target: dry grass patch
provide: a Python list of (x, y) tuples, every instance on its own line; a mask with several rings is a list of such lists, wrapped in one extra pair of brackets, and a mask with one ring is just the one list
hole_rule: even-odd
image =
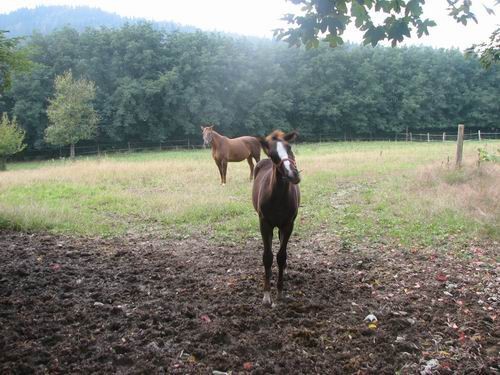
[(451, 169), (441, 166), (432, 166), (419, 171), (415, 184), (409, 189), (416, 198), (425, 204), (426, 210), (431, 215), (447, 210), (452, 210), (459, 213), (483, 226), (489, 228), (496, 237), (500, 237), (500, 163), (483, 163), (479, 168), (473, 160), (469, 159), (467, 163), (460, 169)]

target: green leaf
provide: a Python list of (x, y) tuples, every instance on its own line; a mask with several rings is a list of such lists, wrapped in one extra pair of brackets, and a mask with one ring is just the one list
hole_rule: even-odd
[(368, 44), (372, 44), (370, 45), (375, 46), (377, 45), (379, 41), (384, 40), (386, 36), (386, 33), (384, 27), (380, 26), (376, 27), (372, 25), (365, 33), (363, 36), (363, 44), (367, 45)]
[(328, 36), (324, 38), (324, 41), (328, 42), (331, 48), (332, 47), (336, 47), (340, 45), (344, 44), (344, 42), (342, 38), (338, 36), (334, 35), (328, 35)]

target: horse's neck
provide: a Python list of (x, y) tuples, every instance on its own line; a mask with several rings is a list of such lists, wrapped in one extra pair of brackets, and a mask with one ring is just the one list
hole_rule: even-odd
[(212, 148), (216, 148), (220, 146), (223, 140), (224, 136), (221, 135), (215, 131), (212, 131)]
[(277, 169), (273, 164), (273, 168), (271, 177), (270, 181), (272, 196), (279, 197), (283, 197), (287, 195), (288, 195), (290, 189), (289, 188), (290, 183), (286, 180), (278, 173)]

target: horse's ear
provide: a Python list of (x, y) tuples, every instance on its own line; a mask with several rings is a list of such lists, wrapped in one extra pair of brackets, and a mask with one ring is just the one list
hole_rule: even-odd
[(292, 131), (284, 135), (283, 139), (288, 142), (292, 142), (295, 141), (298, 135), (298, 132), (296, 131)]
[(257, 137), (255, 137), (259, 142), (260, 143), (263, 150), (265, 154), (269, 156), (269, 144), (266, 139), (265, 137), (259, 136)]
[(203, 133), (204, 130), (204, 127), (202, 126), (200, 126), (200, 127)]

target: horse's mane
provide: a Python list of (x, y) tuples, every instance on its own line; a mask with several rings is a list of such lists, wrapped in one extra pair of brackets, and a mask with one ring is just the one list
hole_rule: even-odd
[(266, 139), (267, 141), (280, 139), (284, 139), (283, 138), (285, 134), (283, 131), (279, 130), (276, 130), (266, 137)]

